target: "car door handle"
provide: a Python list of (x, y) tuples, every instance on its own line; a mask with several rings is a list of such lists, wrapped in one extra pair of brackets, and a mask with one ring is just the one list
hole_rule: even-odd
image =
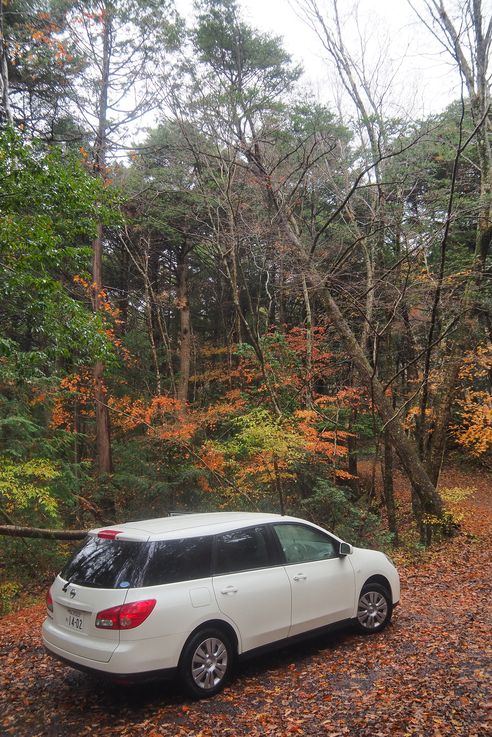
[(235, 587), (231, 585), (230, 585), (221, 590), (221, 594), (226, 595), (234, 594), (238, 592), (238, 589)]
[(294, 576), (293, 575), (293, 580), (296, 581), (306, 580), (307, 578), (307, 576), (306, 575), (302, 573), (299, 573)]

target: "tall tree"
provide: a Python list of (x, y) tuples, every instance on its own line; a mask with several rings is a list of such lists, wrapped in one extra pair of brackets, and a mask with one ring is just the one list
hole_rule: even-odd
[[(480, 291), (492, 241), (492, 148), (490, 132), (492, 122), (491, 109), (489, 64), (492, 39), (492, 16), (486, 18), (481, 0), (461, 0), (454, 14), (443, 0), (426, 0), (425, 5), (427, 13), (426, 17), (411, 4), (417, 14), (454, 61), (467, 93), (473, 129), (469, 135), (462, 129), (453, 182), (456, 178), (460, 159), (465, 147), (473, 138), (476, 144), (480, 181), (480, 192), (476, 213), (476, 235), (474, 252), (469, 275), (465, 283), (455, 338), (446, 361), (446, 370), (440, 391), (440, 401), (435, 413), (433, 431), (428, 447), (426, 460), (431, 478), (437, 482), (444, 456), (450, 415), (457, 388), (462, 356), (473, 344), (476, 334), (474, 322), (477, 313), (487, 315), (487, 309)], [(453, 199), (451, 195), (441, 243), (441, 275), (435, 295), (433, 312), (427, 342), (427, 361), (429, 365), (436, 327), (436, 318), (440, 305), (441, 287), (447, 256), (450, 226), (453, 215)], [(427, 391), (421, 404), (421, 424), (424, 428), (427, 408)]]
[[(173, 39), (174, 29), (169, 21), (170, 4), (147, 0), (91, 0), (91, 2), (71, 2), (67, 20), (75, 47), (86, 63), (84, 76), (74, 87), (74, 100), (87, 125), (93, 129), (94, 137), (92, 156), (94, 174), (107, 182), (109, 178), (108, 155), (123, 144), (121, 137), (129, 123), (138, 119), (155, 105), (155, 90), (152, 86), (160, 56)], [(96, 415), (96, 451), (98, 468), (101, 473), (112, 473), (112, 461), (109, 412), (103, 378), (105, 365), (98, 361), (94, 367), (94, 384)], [(93, 307), (97, 314), (101, 308), (101, 294), (103, 287), (103, 260), (104, 228), (102, 222), (93, 243)]]
[(9, 81), (7, 53), (7, 44), (5, 32), (5, 12), (3, 1), (0, 5), (0, 124), (5, 122), (11, 126), (13, 122), (12, 112), (10, 104)]
[(70, 108), (70, 90), (76, 74), (80, 73), (83, 61), (76, 53), (66, 31), (65, 20), (66, 4), (57, 0), (13, 0), (2, 3), (0, 8), (1, 42), (1, 76), (3, 110), (10, 110), (11, 121), (24, 130), (48, 140), (70, 141), (82, 139), (82, 131), (73, 119), (73, 112)]
[[(378, 153), (378, 158), (362, 168), (331, 218), (319, 224), (314, 232), (309, 233), (304, 230), (293, 203), (285, 194), (287, 179), (279, 177), (278, 162), (273, 162), (265, 144), (268, 116), (281, 90), (284, 95), (291, 86), (293, 79), (284, 60), (280, 67), (280, 49), (265, 62), (261, 37), (240, 23), (235, 3), (214, 1), (204, 5), (206, 12), (200, 17), (195, 43), (203, 61), (213, 73), (223, 101), (230, 106), (229, 139), (243, 158), (261, 190), (268, 210), (281, 236), (289, 246), (291, 255), (300, 273), (304, 273), (311, 287), (319, 296), (344, 349), (354, 363), (362, 384), (370, 396), (420, 500), (424, 513), (441, 515), (441, 501), (418, 456), (417, 449), (402, 427), (398, 412), (386, 395), (383, 384), (376, 375), (376, 368), (370, 361), (334, 296), (335, 283), (327, 285), (328, 277), (323, 257), (317, 258), (317, 253), (330, 224), (344, 208), (368, 172), (384, 158), (394, 156), (401, 150), (397, 142), (388, 153)], [(273, 45), (278, 42), (270, 39), (269, 43)]]

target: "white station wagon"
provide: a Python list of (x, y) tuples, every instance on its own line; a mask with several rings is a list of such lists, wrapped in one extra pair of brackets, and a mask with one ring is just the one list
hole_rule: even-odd
[(43, 640), (48, 652), (74, 667), (123, 682), (178, 674), (187, 691), (197, 698), (216, 694), (226, 683), (235, 659), (320, 631), (335, 624), (352, 621), (363, 634), (383, 630), (400, 598), (399, 576), (392, 562), (380, 551), (355, 548), (310, 522), (287, 516), (252, 513), (213, 513), (184, 515), (122, 524), (110, 529), (94, 529), (56, 579), (47, 595), (47, 617), (43, 625)]

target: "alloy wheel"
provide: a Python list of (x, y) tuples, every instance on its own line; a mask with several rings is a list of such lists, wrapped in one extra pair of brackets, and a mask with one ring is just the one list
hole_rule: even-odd
[(219, 685), (226, 675), (228, 664), (228, 653), (226, 645), (218, 637), (208, 637), (197, 646), (191, 658), (191, 672), (194, 683), (200, 688), (207, 690), (212, 689)]
[(359, 600), (357, 615), (357, 619), (359, 623), (364, 629), (373, 631), (381, 627), (385, 622), (388, 616), (388, 602), (384, 595), (378, 591), (372, 590), (362, 594)]

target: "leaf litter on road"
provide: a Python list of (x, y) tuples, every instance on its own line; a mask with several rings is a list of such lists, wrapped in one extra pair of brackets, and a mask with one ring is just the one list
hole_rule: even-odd
[(470, 481), (469, 474), (457, 472), (454, 485), (472, 482), (477, 492), (467, 500), (462, 532), (451, 541), (432, 550), (416, 563), (401, 566), (402, 600), (387, 631), (373, 637), (360, 637), (347, 629), (266, 655), (242, 665), (232, 683), (219, 695), (206, 701), (192, 702), (185, 699), (176, 684), (158, 683), (137, 687), (124, 687), (102, 683), (52, 660), (44, 652), (40, 639), (40, 626), (45, 613), (43, 604), (25, 609), (0, 619), (0, 692), (2, 696), (0, 735), (22, 737), (124, 737), (296, 737), (487, 737), (492, 731), (490, 674), (492, 662), (490, 602), (492, 598), (492, 500), (489, 483), (480, 475)]

